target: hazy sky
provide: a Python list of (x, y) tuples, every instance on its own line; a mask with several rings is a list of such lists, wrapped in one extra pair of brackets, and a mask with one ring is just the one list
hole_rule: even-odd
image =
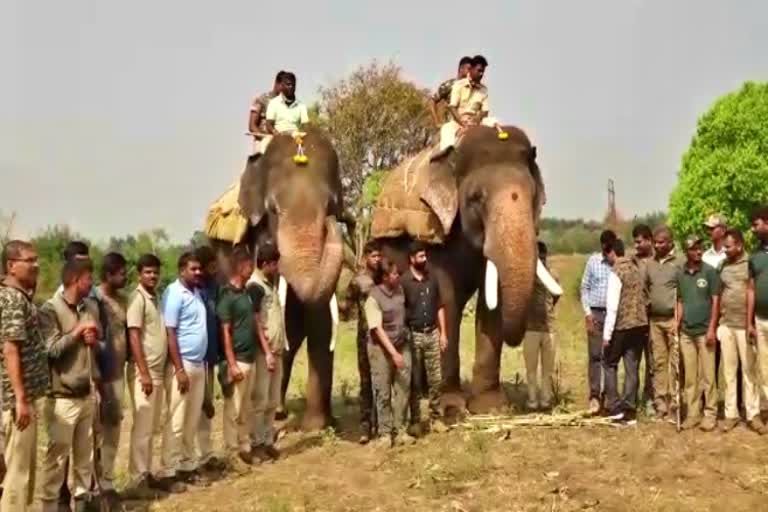
[(67, 223), (96, 240), (164, 225), (175, 239), (184, 239), (201, 227), (206, 207), (240, 174), (249, 143), (244, 135), (251, 96), (267, 89), (278, 68), (293, 69), (298, 75), (299, 96), (310, 101), (320, 86), (375, 58), (396, 60), (410, 79), (431, 88), (453, 73), (458, 56), (482, 52), (490, 62), (487, 78), (495, 115), (525, 128), (536, 143), (549, 195), (545, 215), (598, 218), (605, 212), (607, 178), (615, 179), (619, 210), (627, 215), (664, 208), (698, 116), (716, 97), (739, 86), (743, 81), (768, 79), (768, 3), (764, 0), (571, 0), (427, 1), (423, 0), (279, 2), (233, 0), (218, 2), (160, 1), (6, 0), (0, 12), (0, 211), (17, 211), (22, 232), (29, 234), (51, 223)]

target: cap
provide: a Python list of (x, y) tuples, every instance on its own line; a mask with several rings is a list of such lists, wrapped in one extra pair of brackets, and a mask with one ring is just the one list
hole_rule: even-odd
[(720, 226), (726, 226), (727, 224), (726, 218), (720, 214), (711, 214), (704, 223), (704, 227), (705, 226), (709, 228), (714, 228)]
[(696, 245), (701, 243), (702, 242), (702, 238), (700, 236), (696, 235), (692, 235), (686, 238), (685, 246), (686, 250), (692, 248)]

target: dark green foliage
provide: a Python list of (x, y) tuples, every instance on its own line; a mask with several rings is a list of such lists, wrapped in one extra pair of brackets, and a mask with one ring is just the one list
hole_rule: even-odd
[(683, 157), (678, 184), (670, 198), (670, 222), (678, 239), (692, 233), (703, 233), (702, 221), (711, 213), (721, 213), (726, 216), (731, 226), (744, 230), (749, 229), (749, 212), (757, 205), (768, 201), (768, 83), (746, 82), (739, 91), (728, 94), (717, 100), (710, 110), (700, 118), (695, 135), (688, 150)]

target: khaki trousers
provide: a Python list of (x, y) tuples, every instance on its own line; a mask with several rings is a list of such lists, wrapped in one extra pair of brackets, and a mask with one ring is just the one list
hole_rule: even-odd
[(121, 377), (113, 381), (105, 384), (111, 388), (113, 399), (119, 403), (120, 417), (120, 421), (115, 425), (102, 424), (100, 437), (102, 474), (102, 480), (101, 484), (103, 489), (108, 490), (114, 489), (115, 469), (115, 463), (120, 440), (121, 424), (123, 417), (122, 412), (123, 408), (125, 383), (124, 379)]
[(737, 378), (739, 365), (741, 361), (743, 384), (743, 399), (745, 407), (747, 420), (751, 420), (760, 413), (760, 399), (756, 384), (755, 373), (755, 353), (754, 346), (748, 343), (745, 329), (736, 329), (725, 326), (719, 326), (717, 335), (721, 345), (721, 366), (723, 370), (725, 383), (725, 417), (729, 419), (737, 419), (739, 415), (737, 399)]
[(70, 470), (73, 476), (74, 497), (77, 498), (87, 494), (91, 484), (93, 453), (93, 431), (95, 399), (91, 396), (84, 398), (47, 398), (44, 407), (44, 415), (48, 440), (42, 466), (40, 495), (44, 505), (58, 502), (60, 489), (66, 477), (66, 465), (71, 452)]
[[(457, 140), (457, 134), (461, 126), (453, 119), (452, 119), (442, 125), (440, 131), (440, 146), (439, 151), (442, 152), (456, 144)], [(482, 126), (493, 127), (498, 124), (498, 119), (489, 116), (482, 119), (481, 124)]]
[(651, 352), (653, 356), (653, 369), (652, 376), (656, 411), (664, 413), (667, 409), (667, 401), (675, 408), (678, 402), (679, 370), (679, 342), (677, 338), (676, 327), (674, 317), (670, 318), (652, 318), (650, 323)]
[[(534, 331), (527, 331), (522, 342), (526, 371), (526, 380), (528, 391), (528, 406), (532, 408), (538, 408), (538, 406), (548, 407), (552, 406), (553, 388), (553, 373), (555, 361), (555, 349), (553, 336), (550, 332)], [(541, 370), (540, 381), (538, 377), (539, 367)]]
[[(197, 436), (197, 449), (196, 454), (200, 465), (207, 464), (215, 455), (212, 446), (212, 426), (213, 418), (209, 418), (205, 412), (201, 412)], [(204, 393), (204, 401), (209, 400), (213, 404), (214, 386), (214, 365), (206, 364), (205, 384)]]
[(131, 404), (133, 422), (131, 431), (129, 463), (129, 476), (132, 482), (151, 472), (154, 434), (159, 425), (164, 402), (165, 391), (163, 379), (152, 375), (153, 392), (148, 396), (143, 393), (138, 375), (134, 365), (131, 365), (127, 373), (128, 388)]
[(680, 346), (685, 372), (684, 397), (688, 408), (687, 417), (699, 417), (702, 412), (702, 394), (704, 395), (703, 414), (707, 416), (715, 417), (717, 410), (717, 391), (715, 381), (715, 347), (706, 345), (706, 335), (690, 336), (682, 332)]
[(35, 481), (37, 446), (37, 423), (36, 404), (30, 404), (32, 420), (29, 426), (21, 432), (16, 426), (12, 411), (6, 409), (2, 414), (3, 430), (5, 435), (4, 454), (7, 471), (3, 480), (3, 493), (0, 502), (0, 510), (26, 512), (32, 503), (35, 487)]
[(755, 375), (756, 375), (758, 391), (761, 402), (761, 408), (764, 410), (768, 409), (768, 319), (762, 319), (756, 316), (755, 320), (757, 335)]
[(243, 375), (243, 380), (232, 384), (232, 394), (224, 399), (224, 440), (226, 448), (230, 451), (249, 452), (251, 447), (251, 431), (253, 427), (253, 407), (254, 403), (253, 396), (255, 379), (254, 364), (237, 361), (237, 365)]
[(275, 369), (271, 372), (267, 369), (265, 356), (262, 351), (258, 351), (254, 365), (253, 389), (251, 394), (253, 402), (253, 418), (251, 436), (251, 441), (253, 446), (263, 445), (268, 446), (274, 443), (274, 427), (275, 413), (280, 402), (280, 391), (283, 369), (283, 363), (281, 354), (275, 355)]
[(169, 365), (166, 373), (165, 388), (167, 399), (166, 418), (163, 437), (163, 447), (161, 459), (162, 469), (160, 473), (161, 477), (174, 477), (178, 471), (190, 472), (196, 470), (198, 466), (195, 443), (201, 414), (205, 390), (205, 365), (183, 361), (183, 366), (189, 380), (189, 390), (182, 394), (179, 390), (173, 365)]

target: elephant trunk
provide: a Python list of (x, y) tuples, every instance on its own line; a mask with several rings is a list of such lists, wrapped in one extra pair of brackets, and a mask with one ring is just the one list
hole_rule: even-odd
[(339, 276), (343, 255), (341, 234), (333, 216), (325, 218), (320, 214), (309, 219), (305, 218), (300, 221), (286, 217), (280, 219), (277, 231), (277, 243), (281, 253), (280, 264), (280, 272), (302, 302), (309, 303), (327, 302), (335, 291), (334, 286)]
[[(486, 290), (491, 290), (490, 296), (496, 291), (493, 281), (493, 273), (497, 272), (500, 291), (499, 304), (501, 311), (503, 340), (509, 345), (516, 346), (521, 343), (525, 330), (528, 308), (533, 292), (536, 276), (536, 238), (530, 188), (523, 186), (509, 186), (495, 192), (490, 201), (486, 226), (484, 253), (490, 264), (486, 270)], [(486, 298), (490, 294), (486, 291)]]

